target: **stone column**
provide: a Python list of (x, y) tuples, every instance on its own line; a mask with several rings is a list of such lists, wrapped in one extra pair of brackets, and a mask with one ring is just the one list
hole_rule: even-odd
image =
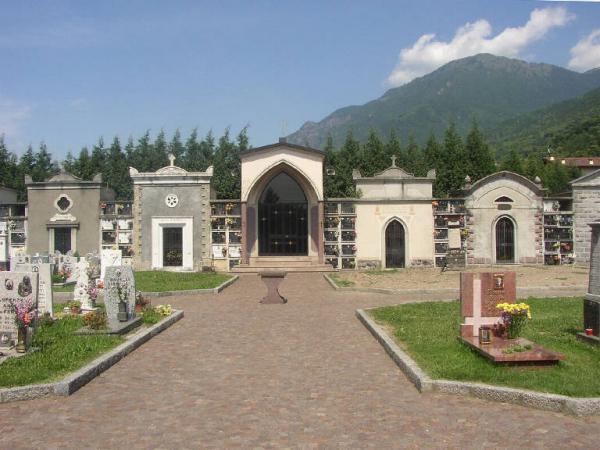
[(324, 264), (324, 202), (319, 200), (318, 205), (318, 258), (319, 264)]
[(240, 211), (241, 215), (241, 240), (242, 244), (241, 249), (242, 249), (241, 262), (243, 264), (249, 264), (249, 242), (247, 238), (247, 220), (248, 222), (247, 213), (247, 202), (241, 202), (241, 207)]

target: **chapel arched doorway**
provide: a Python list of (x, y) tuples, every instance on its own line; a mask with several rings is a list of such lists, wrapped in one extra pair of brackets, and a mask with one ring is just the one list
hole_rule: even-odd
[(496, 263), (514, 263), (515, 257), (515, 227), (513, 222), (507, 217), (502, 217), (497, 222), (495, 227), (496, 249)]
[(258, 206), (258, 236), (259, 256), (308, 255), (308, 204), (306, 196), (303, 190), (296, 180), (284, 171), (273, 177), (265, 187), (259, 199)]
[(385, 236), (386, 268), (401, 268), (405, 267), (405, 233), (403, 225), (397, 220), (393, 220), (386, 226)]

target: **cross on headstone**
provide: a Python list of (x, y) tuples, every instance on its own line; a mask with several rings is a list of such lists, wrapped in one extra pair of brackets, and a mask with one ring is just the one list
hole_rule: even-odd
[(173, 154), (169, 154), (168, 157), (168, 158), (170, 162), (170, 166), (174, 166), (174, 162), (176, 158)]
[(394, 155), (391, 156), (392, 162), (392, 166), (390, 167), (396, 167), (396, 156)]

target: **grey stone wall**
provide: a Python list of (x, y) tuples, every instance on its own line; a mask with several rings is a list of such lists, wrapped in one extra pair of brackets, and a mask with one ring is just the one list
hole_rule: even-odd
[[(589, 281), (588, 293), (595, 295), (600, 295), (600, 225), (596, 224), (592, 229), (588, 226), (590, 231), (591, 239), (590, 238), (591, 254)], [(588, 260), (590, 255), (588, 254)]]
[(577, 187), (573, 186), (573, 201), (574, 223), (573, 227), (574, 239), (574, 252), (576, 256), (576, 263), (589, 264), (590, 253), (591, 231), (589, 224), (600, 219), (600, 190), (595, 189), (588, 187)]
[[(210, 184), (175, 185), (136, 185), (134, 189), (134, 241), (137, 247), (135, 260), (136, 268), (143, 269), (150, 269), (152, 265), (152, 217), (193, 217), (193, 248), (194, 270), (200, 270), (205, 265), (210, 265)], [(165, 203), (165, 199), (168, 194), (176, 194), (179, 200), (174, 208), (168, 207)]]
[(49, 232), (46, 224), (59, 212), (54, 203), (61, 193), (67, 195), (73, 200), (73, 206), (67, 213), (74, 216), (79, 224), (76, 240), (76, 250), (82, 255), (93, 252), (98, 252), (100, 244), (100, 187), (88, 187), (84, 185), (80, 188), (42, 188), (28, 189), (28, 224), (27, 249), (29, 254), (49, 252)]

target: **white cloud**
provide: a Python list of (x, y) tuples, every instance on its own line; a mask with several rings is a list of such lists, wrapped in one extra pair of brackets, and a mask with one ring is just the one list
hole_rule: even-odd
[(571, 58), (568, 64), (569, 67), (575, 70), (584, 71), (600, 67), (600, 29), (596, 29), (589, 34), (589, 35), (582, 39), (570, 50)]
[(563, 26), (575, 17), (563, 7), (551, 7), (533, 10), (526, 24), (519, 27), (510, 27), (491, 38), (492, 28), (488, 21), (481, 19), (473, 23), (468, 23), (458, 29), (450, 42), (435, 40), (435, 34), (426, 34), (421, 36), (412, 47), (402, 49), (399, 56), (399, 61), (387, 80), (390, 85), (397, 86), (404, 84), (419, 76), (426, 74), (446, 63), (453, 60), (481, 53), (490, 53), (501, 56), (516, 57), (531, 43), (543, 38), (551, 29)]
[(13, 101), (0, 97), (0, 135), (5, 135), (8, 144), (9, 143), (17, 141), (20, 135), (20, 129), (22, 124), (29, 119), (33, 108), (27, 105), (19, 104)]

